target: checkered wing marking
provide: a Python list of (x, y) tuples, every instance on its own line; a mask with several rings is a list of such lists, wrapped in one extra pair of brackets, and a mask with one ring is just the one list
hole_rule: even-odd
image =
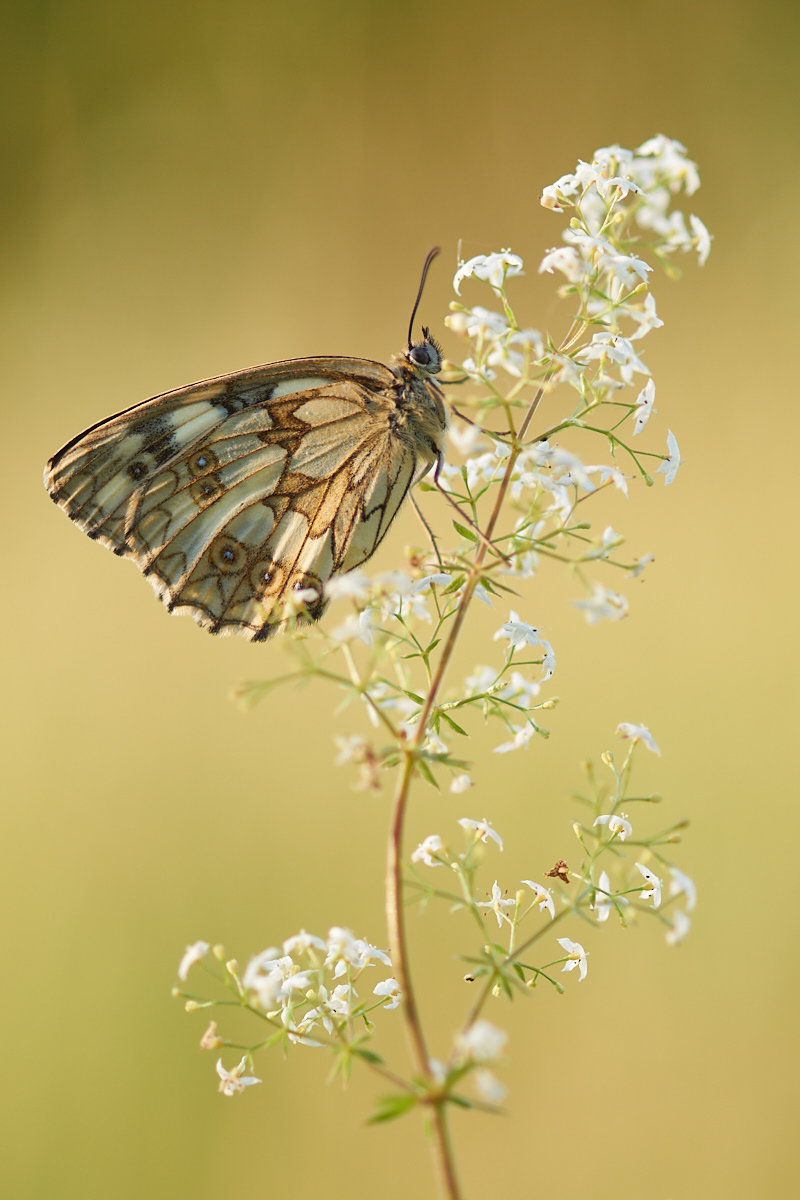
[(418, 460), (410, 442), (393, 434), (389, 419), (396, 403), (390, 391), (396, 380), (387, 367), (366, 360), (302, 359), (212, 380), (155, 399), (101, 423), (67, 445), (49, 462), (45, 480), (53, 498), (82, 530), (118, 554), (135, 560), (171, 611), (188, 613), (212, 633), (234, 632), (261, 641), (279, 628), (286, 598), (294, 588), (313, 587), (319, 598), (308, 607), (314, 620), (324, 611), (323, 585), (333, 572), (354, 568), (368, 559), (384, 536), (414, 478)]

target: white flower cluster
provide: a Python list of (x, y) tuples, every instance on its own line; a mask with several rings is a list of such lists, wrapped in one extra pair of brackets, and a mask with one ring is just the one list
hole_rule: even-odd
[(358, 615), (349, 616), (344, 622), (333, 629), (329, 635), (333, 641), (342, 643), (359, 640), (372, 648), (376, 630), (382, 626), (391, 626), (391, 618), (397, 618), (404, 622), (419, 620), (431, 623), (431, 587), (445, 588), (453, 581), (453, 576), (446, 573), (432, 573), (414, 581), (406, 572), (397, 570), (378, 576), (374, 581), (361, 571), (355, 571), (331, 578), (325, 585), (325, 599), (351, 599), (358, 610)]
[[(318, 1046), (322, 1044), (308, 1037), (308, 1033), (320, 1023), (328, 1034), (367, 1011), (371, 1005), (360, 1004), (354, 984), (361, 972), (376, 961), (391, 967), (390, 958), (385, 952), (354, 936), (349, 930), (333, 926), (325, 940), (302, 931), (283, 943), (282, 950), (272, 947), (251, 959), (242, 977), (242, 987), (250, 995), (252, 1003), (273, 1018), (279, 1019), (287, 1031), (289, 1040), (298, 1044)], [(399, 987), (392, 978), (382, 981), (373, 992), (380, 997), (390, 997), (384, 1007), (397, 1008), (400, 1002)]]
[[(622, 911), (630, 902), (626, 893), (635, 892), (639, 886), (638, 898), (651, 901), (653, 910), (661, 908), (664, 882), (647, 864), (638, 861), (634, 863), (644, 883), (630, 888), (628, 880), (621, 878), (619, 888), (613, 888), (607, 871), (602, 871), (597, 879), (592, 907), (599, 923), (606, 922), (613, 908), (622, 917)], [(685, 937), (690, 927), (689, 913), (693, 911), (696, 901), (696, 890), (693, 881), (676, 867), (666, 864), (671, 876), (669, 898), (671, 903), (681, 895), (686, 897), (685, 910), (673, 906), (670, 911), (671, 922), (666, 918), (668, 925), (666, 940), (669, 945), (675, 945)], [(624, 812), (599, 813), (592, 826), (608, 833), (607, 840), (598, 843), (598, 853), (617, 843), (623, 843), (633, 835), (633, 825)], [(631, 742), (631, 754), (639, 742), (657, 756), (661, 751), (646, 724), (620, 723), (616, 731), (622, 738)], [(613, 768), (613, 755), (607, 754), (604, 759)]]
[[(663, 251), (697, 249), (700, 266), (705, 265), (710, 249), (710, 235), (699, 218), (692, 214), (689, 219), (691, 233), (687, 230), (684, 214), (678, 210), (668, 211), (675, 195), (682, 190), (690, 197), (699, 189), (700, 181), (696, 164), (687, 158), (686, 148), (676, 140), (658, 134), (632, 151), (616, 145), (595, 150), (591, 164), (580, 161), (574, 172), (563, 176), (543, 190), (541, 202), (544, 207), (560, 213), (567, 208), (579, 209), (588, 228), (598, 235), (602, 232), (610, 206), (630, 195), (634, 198), (634, 213), (638, 226), (657, 233)], [(640, 267), (622, 266), (622, 272), (632, 271), (645, 279)]]
[[(273, 1022), (281, 1026), (289, 1042), (316, 1048), (325, 1045), (308, 1034), (320, 1025), (328, 1035), (344, 1034), (356, 1019), (379, 1007), (394, 1009), (402, 1002), (399, 985), (392, 976), (381, 980), (372, 990), (375, 1001), (360, 1001), (355, 984), (362, 972), (377, 962), (391, 968), (391, 961), (387, 953), (341, 927), (332, 927), (325, 940), (303, 930), (284, 942), (281, 948), (271, 947), (251, 959), (240, 979), (237, 964), (232, 961), (226, 964), (226, 970), (243, 1002), (261, 1010)], [(248, 1058), (244, 1056), (238, 1066), (228, 1071), (219, 1060), (220, 1091), (229, 1096), (256, 1082), (258, 1078), (242, 1076)], [(178, 968), (178, 977), (185, 982), (189, 970), (209, 952), (209, 942), (199, 941), (187, 948)], [(212, 1023), (201, 1044), (205, 1048), (215, 1048), (224, 1044), (216, 1035), (216, 1023)]]

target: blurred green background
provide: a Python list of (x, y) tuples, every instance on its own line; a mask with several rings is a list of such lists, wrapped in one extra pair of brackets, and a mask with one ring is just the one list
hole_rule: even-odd
[[(190, 620), (169, 620), (137, 572), (77, 534), (39, 483), (44, 460), (82, 427), (150, 395), (210, 375), (277, 358), (333, 352), (385, 359), (401, 346), (424, 252), (436, 241), (446, 248), (431, 277), (420, 317), (457, 353), (443, 326), (459, 237), (465, 257), (510, 245), (529, 265), (513, 293), (526, 323), (560, 332), (565, 310), (534, 268), (563, 225), (536, 202), (541, 189), (602, 144), (634, 146), (659, 130), (685, 142), (704, 184), (690, 203), (717, 239), (703, 271), (687, 256), (682, 284), (653, 282), (664, 327), (646, 340), (660, 407), (649, 449), (675, 429), (686, 462), (675, 484), (609, 502), (605, 518), (658, 560), (643, 584), (628, 585), (631, 619), (590, 629), (566, 602), (576, 591), (551, 570), (530, 585), (520, 611), (545, 628), (560, 657), (551, 739), (507, 757), (487, 753), (499, 738), (476, 731), (477, 788), (465, 797), (418, 791), (409, 833), (449, 835), (457, 816), (491, 817), (508, 845), (486, 868), (507, 888), (573, 852), (569, 790), (580, 783), (579, 759), (611, 747), (617, 721), (647, 721), (664, 751), (642, 762), (641, 784), (666, 794), (658, 819), (693, 819), (679, 863), (698, 880), (701, 901), (689, 940), (670, 951), (653, 924), (588, 934), (589, 979), (486, 1014), (509, 1030), (509, 1117), (458, 1116), (454, 1132), (469, 1197), (499, 1192), (668, 1200), (792, 1194), (796, 1183), (797, 903), (793, 870), (797, 663), (794, 540), (798, 247), (793, 215), (797, 185), (799, 8), (793, 3), (691, 2), (551, 5), (507, 2), (173, 3), (28, 2), (2, 5), (3, 279), (5, 502), (4, 870), (4, 1194), (21, 1200), (284, 1194), (434, 1196), (426, 1149), (413, 1118), (375, 1131), (362, 1126), (376, 1085), (360, 1078), (343, 1096), (318, 1051), (260, 1059), (265, 1085), (231, 1101), (217, 1095), (212, 1057), (196, 1049), (206, 1018), (186, 1015), (168, 993), (186, 941), (222, 940), (241, 960), (297, 930), (339, 922), (384, 945), (381, 881), (388, 801), (351, 790), (351, 774), (332, 771), (334, 733), (366, 732), (357, 714), (330, 715), (335, 697), (324, 691), (286, 692), (245, 716), (228, 699), (233, 684), (284, 668), (282, 648), (206, 637)], [(411, 923), (420, 968), (434, 971), (440, 1003), (424, 1000), (435, 1052), (444, 1055), (468, 999), (453, 952), (470, 946), (465, 925), (433, 916)], [(485, 610), (461, 665), (499, 659), (490, 635), (506, 616)], [(375, 564), (386, 570), (418, 527), (404, 514)], [(400, 1033), (381, 1044), (405, 1054)]]

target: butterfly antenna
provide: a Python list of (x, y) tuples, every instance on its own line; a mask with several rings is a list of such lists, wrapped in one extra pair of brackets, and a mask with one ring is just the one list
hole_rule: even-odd
[(408, 340), (408, 346), (412, 344), (413, 325), (420, 302), (429, 269), (433, 261), (441, 252), (441, 248), (437, 246), (433, 248), (428, 252), (423, 268), (419, 287), (416, 299), (413, 308), (409, 325)]

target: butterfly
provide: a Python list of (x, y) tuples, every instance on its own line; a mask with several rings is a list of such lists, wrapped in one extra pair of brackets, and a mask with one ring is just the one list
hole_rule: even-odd
[(430, 263), (439, 249), (428, 254), (410, 323), (407, 347), (386, 365), (363, 358), (308, 357), (267, 364), (212, 378), (154, 397), (95, 424), (68, 442), (46, 463), (44, 483), (52, 499), (89, 538), (136, 562), (170, 612), (191, 615), (206, 631), (263, 641), (285, 626), (294, 611), (301, 622), (318, 621), (327, 606), (325, 586), (331, 576), (354, 570), (375, 554), (414, 483), (442, 462), (448, 412), (436, 376), (442, 369), (442, 350), (425, 326), (422, 341), (412, 341), (413, 323)]

